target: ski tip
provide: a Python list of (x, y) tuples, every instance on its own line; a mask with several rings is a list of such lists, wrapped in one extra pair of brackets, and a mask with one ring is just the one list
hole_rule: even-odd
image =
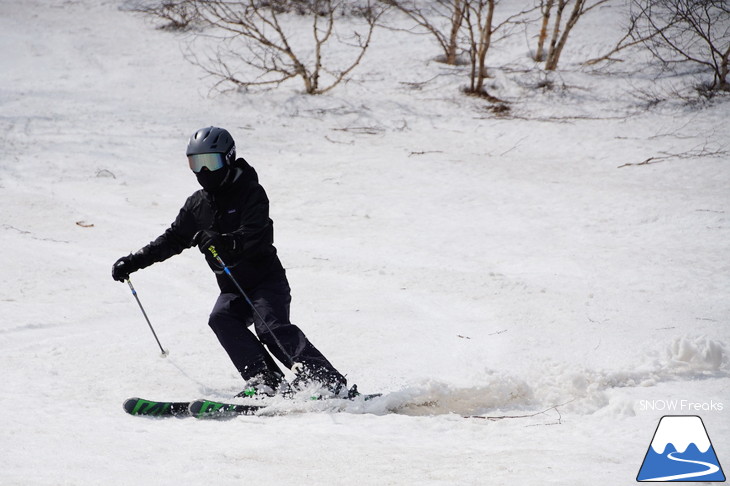
[(136, 397), (127, 399), (123, 405), (124, 410), (131, 415), (140, 416), (166, 417), (173, 416), (184, 416), (188, 414), (188, 402), (161, 401), (148, 400)]
[(123, 408), (125, 412), (130, 414), (134, 414), (134, 409), (140, 398), (136, 397), (132, 397), (125, 400), (123, 404)]
[(353, 384), (351, 388), (348, 391), (347, 395), (347, 399), (352, 400), (357, 400), (362, 399), (360, 400), (368, 401), (378, 397), (382, 396), (382, 393), (378, 393), (366, 394), (359, 392), (357, 385)]

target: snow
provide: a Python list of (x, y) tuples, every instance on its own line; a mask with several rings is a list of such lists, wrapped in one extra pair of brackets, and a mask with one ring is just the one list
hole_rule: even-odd
[[(297, 80), (271, 92), (210, 92), (211, 83), (180, 54), (191, 34), (156, 30), (151, 23), (120, 8), (120, 1), (2, 1), (0, 95), (1, 317), (0, 484), (240, 484), (249, 480), (261, 484), (632, 484), (667, 402), (723, 405), (670, 411), (702, 417), (721, 463), (730, 463), (730, 335), (730, 188), (728, 102), (721, 99), (700, 106), (672, 100), (654, 105), (633, 93), (660, 91), (644, 59), (627, 60), (619, 75), (581, 68), (579, 63), (611, 48), (621, 24), (621, 2), (614, 2), (577, 24), (551, 91), (533, 88), (543, 75), (519, 72), (532, 67), (525, 35), (513, 36), (493, 51), (491, 93), (512, 103), (511, 117), (489, 113), (486, 102), (462, 95), (467, 69), (433, 62), (439, 51), (428, 38), (380, 29), (353, 80), (323, 96), (305, 96)], [(323, 404), (301, 404), (286, 416), (240, 417), (230, 421), (158, 420), (126, 416), (120, 404), (131, 395), (157, 399), (227, 398), (240, 391), (241, 381), (205, 322), (216, 295), (215, 281), (196, 249), (132, 275), (133, 282), (169, 357), (163, 359), (127, 287), (110, 279), (111, 263), (161, 234), (196, 185), (183, 156), (188, 136), (197, 128), (212, 124), (228, 128), (270, 195), (278, 248), (293, 288), (292, 319), (363, 392), (383, 391), (383, 398), (316, 413), (299, 413)], [(669, 154), (687, 154), (645, 165), (628, 165)], [(690, 72), (666, 82), (675, 85), (695, 78)], [(479, 419), (470, 415), (519, 418)]]

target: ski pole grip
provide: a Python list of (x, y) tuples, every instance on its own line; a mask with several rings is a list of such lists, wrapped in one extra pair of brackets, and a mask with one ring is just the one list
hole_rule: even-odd
[(225, 273), (229, 274), (230, 276), (230, 271), (217, 252), (213, 244), (208, 247), (208, 249), (216, 260), (222, 267)]
[(214, 246), (215, 245), (210, 245), (208, 248), (212, 255), (215, 259), (220, 260), (220, 258)]

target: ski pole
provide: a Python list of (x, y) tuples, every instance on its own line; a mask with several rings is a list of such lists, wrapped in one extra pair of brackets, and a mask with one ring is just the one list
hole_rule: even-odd
[(130, 279), (127, 277), (127, 282), (130, 288), (132, 293), (135, 298), (150, 329), (161, 351), (161, 357), (166, 357), (169, 353), (169, 351), (165, 350), (162, 346), (152, 325), (142, 305), (135, 289), (132, 284)]
[(272, 337), (277, 346), (291, 363), (293, 363), (292, 369), (300, 369), (301, 365), (299, 363), (295, 363), (293, 359), (273, 332), (256, 308), (251, 300), (232, 274), (230, 270), (221, 258), (212, 244), (208, 249), (216, 260), (222, 267), (224, 272), (228, 275), (235, 286), (252, 309), (254, 313), (262, 323), (265, 328)]

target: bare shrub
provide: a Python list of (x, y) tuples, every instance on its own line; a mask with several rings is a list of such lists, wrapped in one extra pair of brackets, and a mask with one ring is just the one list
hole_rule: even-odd
[[(287, 1), (227, 0), (196, 0), (195, 4), (198, 17), (210, 30), (194, 41), (186, 55), (189, 60), (217, 79), (216, 86), (228, 85), (246, 88), (260, 86), (277, 86), (290, 79), (300, 78), (307, 94), (323, 94), (346, 80), (363, 58), (370, 44), (377, 20), (384, 10), (366, 2), (354, 8), (352, 2), (348, 3), (338, 0), (291, 0)], [(326, 57), (332, 45), (340, 50), (344, 47), (351, 54), (348, 62)], [(301, 21), (310, 22), (309, 36), (302, 35)], [(206, 49), (195, 42), (212, 38), (214, 42)], [(243, 65), (253, 69), (255, 76), (241, 72)]]
[(468, 52), (470, 63), (470, 84), (466, 92), (469, 94), (481, 96), (493, 102), (501, 101), (487, 93), (485, 86), (485, 81), (488, 77), (487, 65), (486, 61), (488, 53), (493, 44), (513, 34), (516, 26), (523, 24), (528, 21), (525, 16), (534, 9), (531, 7), (495, 21), (499, 3), (497, 0), (466, 0), (466, 5), (464, 23), (468, 41)]
[(431, 2), (424, 2), (420, 0), (380, 0), (386, 4), (391, 5), (405, 14), (418, 25), (426, 30), (437, 42), (444, 53), (440, 58), (445, 64), (454, 65), (459, 64), (459, 35), (465, 16), (468, 0), (435, 0)]
[[(535, 61), (545, 61), (545, 70), (551, 71), (556, 70), (562, 53), (571, 32), (577, 23), (585, 14), (608, 1), (609, 0), (540, 0), (541, 18), (541, 25), (535, 57)], [(567, 16), (567, 10), (572, 1), (572, 8)], [(545, 43), (548, 39), (549, 34), (549, 44), (546, 52)]]
[(713, 74), (712, 82), (700, 88), (709, 92), (722, 90), (730, 92), (730, 83), (728, 79), (728, 63), (730, 56), (730, 3), (726, 0), (632, 0), (631, 27), (629, 33), (632, 38), (646, 47), (665, 69), (673, 72), (677, 66), (688, 64), (699, 66)]
[(133, 5), (130, 9), (131, 11), (141, 13), (158, 21), (164, 22), (158, 27), (161, 29), (182, 31), (187, 30), (195, 23), (196, 17), (196, 9), (192, 0), (165, 0), (164, 1), (148, 2), (139, 2)]

